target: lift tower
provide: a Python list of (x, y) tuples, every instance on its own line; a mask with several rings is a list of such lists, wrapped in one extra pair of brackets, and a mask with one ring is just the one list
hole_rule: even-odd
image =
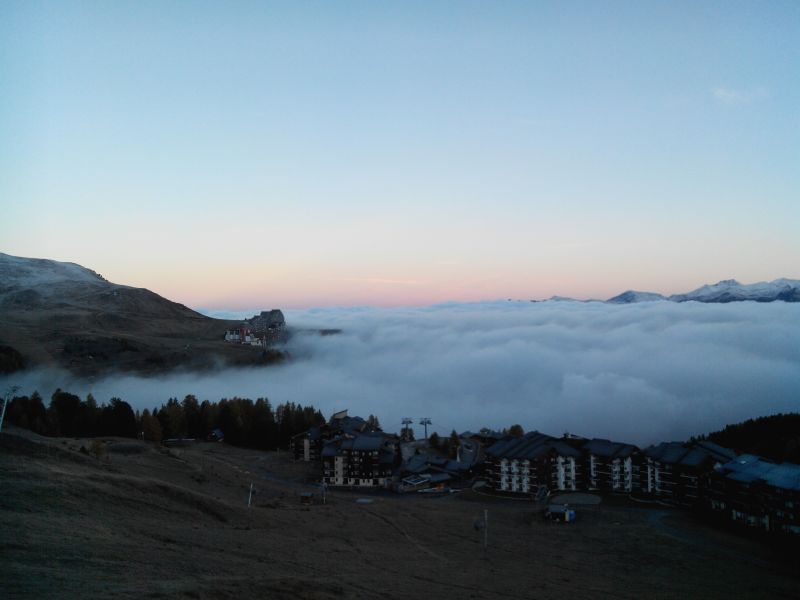
[(421, 418), (419, 424), (424, 426), (425, 438), (427, 441), (428, 437), (427, 430), (427, 426), (432, 423), (430, 418)]

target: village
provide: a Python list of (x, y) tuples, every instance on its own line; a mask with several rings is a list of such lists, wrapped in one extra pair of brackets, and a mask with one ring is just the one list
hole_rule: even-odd
[[(484, 428), (477, 432), (453, 433), (443, 440), (436, 434), (415, 441), (410, 418), (404, 419), (400, 435), (383, 432), (375, 416), (364, 419), (342, 410), (332, 415), (326, 423), (294, 436), (290, 444), (294, 459), (317, 464), (322, 489), (387, 490), (401, 494), (449, 495), (468, 490), (502, 498), (528, 499), (538, 504), (546, 515), (568, 521), (576, 517), (566, 501), (575, 498), (584, 501), (588, 495), (625, 497), (632, 502), (660, 504), (703, 512), (723, 522), (771, 534), (800, 534), (800, 465), (788, 463), (777, 464), (752, 454), (739, 455), (710, 441), (665, 442), (642, 449), (626, 443), (567, 434), (557, 438), (537, 431), (523, 433), (519, 425), (501, 433)], [(419, 420), (427, 432), (428, 419)]]

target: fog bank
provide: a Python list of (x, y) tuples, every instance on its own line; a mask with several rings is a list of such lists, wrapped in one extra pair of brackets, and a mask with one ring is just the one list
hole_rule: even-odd
[(599, 303), (557, 302), (538, 303), (498, 302), (395, 309), (356, 308), (286, 311), (287, 323), (296, 327), (344, 329), (335, 336), (296, 335), (286, 348), (294, 358), (289, 364), (267, 368), (173, 375), (155, 378), (115, 376), (93, 381), (77, 380), (62, 373), (34, 372), (4, 380), (3, 385), (19, 384), (27, 394), (37, 389), (47, 398), (57, 386), (82, 396), (91, 391), (99, 402), (118, 395), (138, 409), (151, 408), (173, 396), (180, 398), (190, 393), (211, 400), (235, 396), (312, 404), (326, 414), (348, 407), (352, 414), (377, 414), (386, 430), (399, 430), (401, 417), (430, 417), (439, 433), (487, 426), (498, 429), (516, 423), (554, 435), (569, 432), (589, 436), (609, 437), (642, 445), (663, 440), (682, 439), (755, 416), (800, 409), (800, 305), (779, 302), (718, 304), (656, 302), (618, 306)]

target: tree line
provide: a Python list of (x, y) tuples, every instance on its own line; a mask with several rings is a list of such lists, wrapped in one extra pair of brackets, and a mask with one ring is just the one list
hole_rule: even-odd
[(752, 419), (736, 424), (727, 425), (724, 429), (702, 436), (698, 439), (707, 439), (720, 445), (734, 450), (740, 454), (745, 453), (757, 455), (778, 462), (787, 462), (800, 463), (800, 413), (779, 414)]
[(136, 438), (157, 442), (171, 438), (184, 438), (207, 439), (214, 433), (221, 433), (227, 443), (238, 446), (266, 450), (287, 447), (292, 436), (325, 422), (322, 413), (312, 407), (288, 402), (274, 407), (267, 398), (260, 398), (255, 401), (245, 398), (222, 399), (218, 402), (200, 401), (193, 395), (188, 395), (181, 401), (174, 397), (152, 410), (134, 411), (128, 403), (119, 398), (111, 398), (108, 403), (98, 404), (91, 394), (83, 398), (57, 388), (46, 407), (38, 391), (31, 395), (14, 397), (7, 408), (6, 421), (46, 436), (81, 437), (114, 436)]

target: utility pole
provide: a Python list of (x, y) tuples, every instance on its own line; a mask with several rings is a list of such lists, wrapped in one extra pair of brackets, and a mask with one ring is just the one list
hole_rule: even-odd
[(484, 512), (484, 557), (486, 557), (488, 552), (488, 509), (485, 509)]
[(250, 486), (250, 487), (248, 499), (248, 508), (252, 507), (251, 506), (251, 501), (253, 493), (253, 484), (251, 481)]
[(427, 426), (432, 423), (431, 419), (429, 418), (421, 418), (419, 423), (424, 426), (425, 438), (427, 441), (428, 437), (427, 430)]
[(8, 389), (5, 395), (3, 403), (2, 411), (0, 414), (0, 431), (2, 430), (2, 426), (7, 407), (10, 401), (11, 396), (18, 390), (20, 389), (19, 386), (13, 386)]

